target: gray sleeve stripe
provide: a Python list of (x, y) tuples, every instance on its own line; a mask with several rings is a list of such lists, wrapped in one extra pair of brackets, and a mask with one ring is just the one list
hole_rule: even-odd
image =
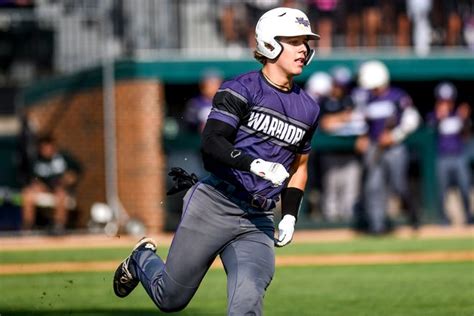
[(310, 126), (304, 123), (288, 117), (274, 110), (264, 107), (254, 107), (253, 110), (270, 114), (279, 118), (283, 120), (284, 121), (288, 121), (297, 126), (301, 127), (305, 129), (309, 129), (311, 127)]
[(213, 107), (211, 111), (220, 113), (230, 117), (238, 121), (240, 121), (240, 118), (237, 116), (226, 111), (218, 109), (214, 107)]
[(219, 89), (217, 92), (217, 93), (222, 92), (227, 92), (233, 95), (242, 101), (246, 104), (248, 104), (248, 100), (243, 96), (240, 94), (229, 88), (224, 88), (226, 89)]

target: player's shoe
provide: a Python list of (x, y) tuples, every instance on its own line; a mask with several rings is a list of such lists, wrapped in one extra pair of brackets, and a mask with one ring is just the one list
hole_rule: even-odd
[(117, 296), (122, 298), (128, 296), (135, 288), (138, 284), (139, 280), (133, 276), (130, 272), (129, 267), (131, 257), (136, 251), (149, 250), (156, 252), (156, 243), (152, 238), (143, 237), (135, 246), (132, 251), (130, 255), (124, 260), (120, 264), (116, 270), (114, 275), (113, 282), (113, 287), (114, 291)]

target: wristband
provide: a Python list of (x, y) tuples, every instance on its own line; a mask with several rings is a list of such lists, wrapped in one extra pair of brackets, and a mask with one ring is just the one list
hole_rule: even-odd
[(281, 194), (281, 207), (282, 217), (288, 214), (294, 216), (297, 221), (299, 211), (301, 204), (303, 198), (304, 192), (297, 188), (291, 187), (283, 190)]

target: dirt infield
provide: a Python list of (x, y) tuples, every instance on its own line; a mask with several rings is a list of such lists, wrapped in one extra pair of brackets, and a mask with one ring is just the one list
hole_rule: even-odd
[[(81, 235), (66, 235), (61, 237), (41, 236), (26, 236), (0, 237), (0, 251), (15, 251), (53, 249), (101, 248), (122, 247), (130, 247), (135, 244), (138, 238), (134, 236), (119, 236), (93, 235), (83, 234)], [(420, 238), (418, 239), (461, 238), (474, 238), (474, 226), (467, 227), (463, 226), (456, 226), (444, 227), (432, 225), (427, 225), (416, 231), (406, 227), (400, 227), (390, 235), (401, 239)], [(292, 243), (308, 243), (349, 241), (363, 236), (349, 229), (326, 229), (322, 230), (296, 230)], [(158, 235), (149, 235), (160, 243), (160, 245), (167, 246), (171, 244), (173, 234), (160, 234)]]
[[(276, 266), (331, 266), (354, 265), (389, 264), (440, 262), (451, 262), (474, 261), (474, 251), (467, 251), (445, 252), (435, 251), (437, 252), (409, 253), (388, 253), (366, 254), (349, 254), (327, 255), (276, 256)], [(102, 261), (100, 262), (57, 262), (22, 264), (0, 264), (0, 275), (23, 274), (55, 273), (62, 272), (79, 272), (102, 271), (113, 271), (118, 265), (119, 261)], [(216, 260), (211, 268), (216, 269), (223, 269), (220, 260)]]
[[(474, 261), (474, 250), (472, 251), (449, 251), (381, 253), (318, 255), (277, 256), (276, 261), (277, 266), (321, 266), (354, 265), (386, 264), (403, 263), (444, 262)], [(62, 237), (30, 236), (26, 237), (8, 237), (0, 238), (0, 251), (17, 251), (59, 249), (69, 249), (111, 247), (130, 247), (135, 243), (137, 238), (132, 236), (112, 237), (101, 235), (70, 235)], [(44, 273), (67, 272), (99, 271), (113, 271), (119, 262), (101, 261), (99, 262), (56, 262), (23, 264), (0, 264), (0, 275)], [(474, 228), (458, 227), (451, 227), (447, 228), (434, 226), (427, 226), (416, 232), (411, 231), (410, 229), (402, 228), (393, 233), (393, 237), (402, 239), (411, 238), (429, 239), (438, 238), (445, 238), (474, 237)], [(339, 229), (335, 230), (303, 231), (297, 231), (294, 237), (294, 243), (306, 243), (348, 241), (359, 237), (359, 235), (350, 230)], [(172, 235), (153, 235), (163, 246), (171, 243)], [(212, 268), (222, 268), (221, 262), (217, 259)]]

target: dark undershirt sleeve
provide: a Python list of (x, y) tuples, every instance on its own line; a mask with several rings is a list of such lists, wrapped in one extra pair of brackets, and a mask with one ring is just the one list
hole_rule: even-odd
[(217, 161), (229, 167), (239, 170), (246, 171), (250, 171), (250, 165), (255, 158), (237, 149), (232, 145), (235, 139), (236, 129), (227, 123), (213, 119), (208, 119), (208, 120), (202, 134), (202, 145), (201, 149), (203, 157), (206, 161), (213, 160)]
[(250, 110), (247, 98), (241, 94), (238, 93), (230, 89), (223, 90), (219, 90), (216, 94), (213, 99), (213, 110), (223, 111), (224, 112), (235, 117), (238, 120), (242, 120), (250, 114)]

